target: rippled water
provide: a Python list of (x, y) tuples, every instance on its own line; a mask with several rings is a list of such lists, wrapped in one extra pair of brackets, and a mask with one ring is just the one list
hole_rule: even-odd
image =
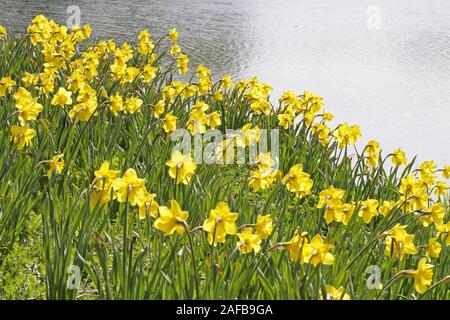
[[(217, 75), (231, 74), (235, 78), (257, 76), (273, 85), (275, 97), (287, 88), (299, 91), (310, 90), (324, 97), (327, 108), (336, 115), (336, 120), (361, 124), (365, 141), (372, 138), (379, 139), (386, 152), (401, 146), (411, 155), (418, 154), (420, 160), (435, 159), (439, 164), (450, 163), (450, 0), (379, 0), (375, 1), (355, 0), (265, 0), (177, 1), (173, 0), (95, 1), (48, 1), (0, 0), (0, 23), (16, 31), (21, 31), (34, 16), (41, 13), (61, 23), (65, 23), (67, 6), (77, 4), (81, 10), (81, 23), (90, 23), (97, 37), (132, 41), (141, 29), (149, 28), (156, 37), (174, 26), (179, 30), (181, 44), (189, 53), (194, 63), (201, 63), (212, 68)], [(374, 4), (380, 9), (381, 29), (375, 30), (367, 28), (368, 6)]]

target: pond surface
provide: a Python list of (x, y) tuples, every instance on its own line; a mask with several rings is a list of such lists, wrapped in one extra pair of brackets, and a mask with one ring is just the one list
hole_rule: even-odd
[(273, 85), (275, 98), (284, 90), (291, 89), (300, 92), (306, 89), (323, 96), (327, 108), (336, 115), (336, 123), (344, 121), (360, 124), (363, 130), (363, 142), (373, 138), (379, 140), (386, 153), (400, 146), (411, 156), (418, 153), (420, 160), (435, 160), (441, 165), (450, 161), (450, 0), (371, 0), (301, 0), (232, 0), (210, 1), (199, 0), (179, 1), (172, 0), (96, 1), (44, 1), (0, 0), (0, 23), (15, 31), (22, 31), (35, 15), (43, 14), (61, 23), (66, 23), (68, 5), (78, 5), (81, 11), (81, 24), (90, 23), (96, 37), (132, 41), (143, 28), (148, 28), (155, 37), (163, 34), (172, 26), (180, 31), (180, 44), (187, 50), (194, 64), (201, 63), (213, 69), (217, 77), (230, 73), (235, 79), (255, 76)]

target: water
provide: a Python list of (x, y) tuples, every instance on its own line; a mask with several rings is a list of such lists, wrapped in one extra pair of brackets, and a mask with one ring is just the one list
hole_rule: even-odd
[[(441, 165), (450, 161), (450, 0), (379, 0), (375, 1), (355, 0), (263, 0), (225, 0), (217, 1), (191, 0), (187, 1), (165, 0), (156, 1), (142, 0), (125, 2), (119, 1), (44, 1), (0, 0), (0, 23), (16, 31), (22, 31), (35, 15), (42, 13), (60, 23), (66, 23), (66, 7), (76, 4), (81, 8), (81, 23), (90, 23), (96, 37), (132, 41), (143, 28), (149, 28), (154, 36), (162, 35), (173, 26), (180, 31), (180, 43), (188, 52), (194, 63), (202, 63), (212, 69), (218, 77), (229, 73), (236, 79), (255, 75), (273, 86), (275, 97), (288, 88), (300, 92), (306, 89), (323, 96), (328, 109), (336, 115), (336, 123), (343, 121), (360, 124), (363, 129), (363, 142), (373, 138), (379, 140), (386, 153), (400, 146), (410, 155), (419, 154), (419, 160), (434, 159)], [(380, 29), (367, 28), (367, 20), (370, 15), (366, 10), (373, 3), (380, 9)]]

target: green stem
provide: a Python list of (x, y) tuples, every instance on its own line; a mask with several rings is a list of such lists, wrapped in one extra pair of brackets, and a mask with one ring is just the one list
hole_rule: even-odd
[(129, 191), (127, 191), (127, 196), (125, 206), (125, 213), (123, 229), (123, 259), (122, 263), (123, 263), (122, 267), (123, 287), (123, 298), (127, 298), (127, 245), (128, 247), (127, 240), (127, 232), (129, 204), (128, 198), (129, 194)]

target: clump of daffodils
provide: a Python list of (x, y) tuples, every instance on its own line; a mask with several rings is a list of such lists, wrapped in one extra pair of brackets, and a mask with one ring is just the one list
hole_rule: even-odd
[[(89, 214), (108, 213), (101, 216), (107, 224), (117, 211), (124, 209), (137, 219), (124, 223), (124, 244), (128, 238), (126, 227), (132, 227), (140, 240), (162, 241), (161, 250), (177, 249), (177, 256), (182, 255), (189, 244), (191, 258), (182, 262), (195, 266), (200, 259), (201, 274), (210, 277), (204, 266), (214, 259), (217, 269), (226, 259), (240, 267), (245, 258), (254, 255), (258, 274), (252, 281), (265, 274), (263, 263), (285, 263), (286, 269), (308, 274), (309, 270), (320, 276), (316, 288), (308, 287), (317, 299), (348, 300), (360, 293), (347, 285), (341, 275), (333, 279), (337, 267), (348, 268), (374, 260), (380, 265), (406, 268), (394, 274), (393, 282), (403, 277), (412, 278), (411, 291), (423, 294), (448, 283), (448, 275), (433, 284), (433, 278), (441, 274), (450, 243), (449, 194), (450, 165), (440, 167), (433, 161), (424, 161), (414, 170), (408, 163), (406, 153), (399, 148), (385, 155), (379, 142), (373, 139), (366, 142), (361, 154), (352, 147), (362, 139), (361, 127), (343, 122), (331, 128), (334, 116), (324, 108), (323, 98), (309, 91), (300, 92), (284, 91), (274, 107), (271, 86), (255, 77), (234, 81), (229, 74), (215, 82), (211, 69), (201, 64), (190, 71), (190, 57), (178, 42), (179, 32), (173, 27), (161, 41), (154, 41), (148, 28), (138, 33), (136, 46), (126, 42), (119, 45), (114, 40), (90, 42), (91, 28), (87, 25), (70, 29), (40, 15), (32, 20), (24, 40), (32, 52), (28, 68), (0, 76), (0, 98), (3, 119), (0, 128), (5, 134), (5, 147), (26, 160), (37, 156), (42, 184), (56, 185), (69, 175), (83, 182)], [(212, 177), (204, 174), (206, 164), (196, 163), (189, 152), (169, 151), (177, 129), (186, 129), (189, 137), (198, 138), (211, 129), (221, 132), (234, 128), (211, 152), (218, 162)], [(233, 162), (235, 152), (250, 153), (262, 140), (263, 129), (279, 129), (282, 142), (291, 141), (290, 148), (279, 154), (258, 149), (254, 163), (242, 166)], [(109, 146), (97, 146), (93, 128), (99, 131), (113, 128), (120, 134), (110, 137), (120, 150), (118, 158), (104, 156)], [(230, 187), (217, 183), (217, 190), (204, 190), (203, 180), (216, 181), (224, 171)], [(0, 26), (0, 45), (12, 41), (5, 27)], [(155, 162), (150, 153), (140, 152), (146, 145), (160, 156)], [(61, 124), (65, 133), (60, 137), (53, 135), (53, 129)], [(96, 150), (81, 158), (82, 149), (92, 145)], [(79, 167), (87, 163), (96, 163), (90, 171)], [(383, 286), (393, 284), (385, 280), (377, 287), (383, 295)], [(1, 191), (0, 204), (7, 198)], [(135, 155), (126, 153), (131, 145)]]

